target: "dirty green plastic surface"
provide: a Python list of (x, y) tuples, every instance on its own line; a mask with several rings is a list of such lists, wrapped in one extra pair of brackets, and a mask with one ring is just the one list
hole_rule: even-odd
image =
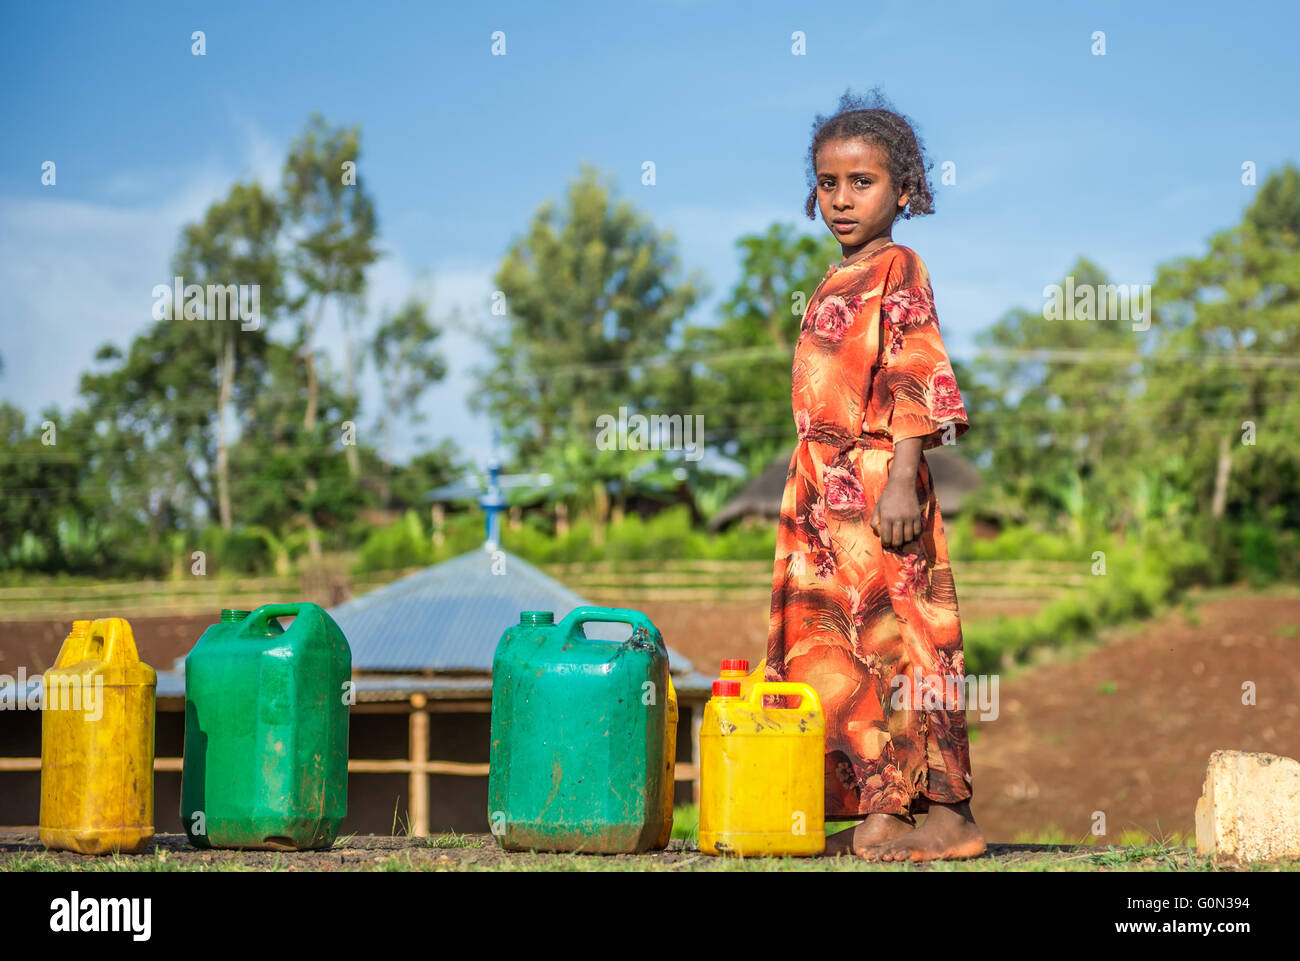
[[(241, 619), (242, 612), (223, 612), (222, 621), (208, 628), (186, 658), (186, 708), (181, 817), (188, 838), (196, 847), (288, 850), (330, 847), (346, 811), (349, 708), (346, 686), (351, 674), (351, 655), (346, 639), (333, 619), (318, 604), (265, 604)], [(293, 616), (286, 631), (275, 618)]]
[[(551, 612), (523, 612), (520, 623), (505, 630), (494, 656), (488, 823), (504, 849), (636, 854), (655, 844), (664, 818), (661, 789), (664, 776), (668, 657), (658, 628), (641, 612), (619, 608), (579, 607), (555, 624)], [(634, 629), (622, 643), (587, 639), (581, 626), (588, 622), (624, 622)]]

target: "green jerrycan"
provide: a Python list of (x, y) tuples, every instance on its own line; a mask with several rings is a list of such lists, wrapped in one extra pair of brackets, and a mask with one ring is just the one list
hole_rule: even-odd
[[(489, 825), (504, 849), (606, 853), (636, 853), (648, 850), (658, 842), (665, 817), (663, 795), (667, 759), (665, 749), (668, 696), (668, 657), (660, 632), (642, 612), (619, 608), (579, 607), (555, 625), (552, 612), (527, 611), (503, 635), (494, 655), (489, 788)], [(589, 622), (624, 623), (634, 628), (623, 642), (588, 639), (582, 627)]]
[[(180, 818), (190, 842), (196, 847), (299, 850), (331, 847), (346, 811), (351, 651), (341, 630), (325, 610), (312, 603), (266, 604), (252, 612), (222, 611), (221, 622), (208, 628), (186, 658), (186, 718)], [(286, 631), (276, 619), (294, 617)]]

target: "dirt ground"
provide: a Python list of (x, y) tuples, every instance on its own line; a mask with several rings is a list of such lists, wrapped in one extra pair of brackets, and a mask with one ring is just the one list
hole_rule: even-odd
[[(1218, 749), (1264, 752), (1300, 759), (1300, 597), (1235, 593), (1204, 598), (1193, 607), (1116, 633), (1102, 647), (1028, 671), (1008, 681), (1001, 693), (1002, 713), (997, 720), (977, 723), (979, 735), (971, 747), (975, 795), (972, 808), (989, 837), (1008, 840), (1058, 825), (1070, 841), (1085, 836), (1098, 812), (1105, 814), (1108, 842), (1133, 829), (1158, 837), (1177, 832), (1194, 836), (1194, 812), (1210, 754)], [(1246, 687), (1254, 690), (1254, 704), (1244, 704)]]
[[(0, 673), (14, 675), (19, 665), (25, 666), (28, 676), (42, 672), (54, 664), (62, 643), (71, 627), (70, 619), (63, 621), (0, 622)], [(132, 631), (141, 659), (158, 670), (171, 670), (175, 658), (185, 656), (192, 648), (202, 633), (213, 621), (212, 615), (179, 617), (131, 618)], [(114, 616), (113, 611), (91, 611), (77, 614), (89, 618)]]
[[(1238, 589), (1197, 595), (1183, 609), (1110, 633), (1101, 643), (998, 679), (998, 718), (985, 720), (970, 712), (975, 816), (989, 841), (1083, 841), (1103, 814), (1106, 828), (1096, 841), (1114, 845), (1129, 830), (1159, 838), (1194, 834), (1193, 812), (1210, 752), (1222, 748), (1300, 756), (1300, 591), (1259, 593)], [(670, 644), (708, 674), (722, 657), (761, 658), (765, 644), (766, 612), (753, 604), (643, 604)], [(0, 673), (12, 673), (20, 663), (37, 670), (53, 661), (67, 624), (0, 624)], [(142, 619), (132, 623), (143, 660), (162, 669), (187, 652), (209, 621), (207, 617)], [(1243, 705), (1243, 685), (1254, 685), (1256, 704)]]

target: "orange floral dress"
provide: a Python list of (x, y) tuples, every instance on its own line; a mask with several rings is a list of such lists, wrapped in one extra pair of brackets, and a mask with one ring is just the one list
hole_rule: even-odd
[(956, 595), (939, 508), (924, 454), (915, 481), (923, 519), (920, 554), (885, 550), (868, 522), (887, 480), (896, 440), (921, 436), (923, 450), (953, 441), (968, 429), (966, 412), (941, 338), (926, 266), (913, 250), (891, 242), (850, 266), (832, 265), (807, 306), (794, 356), (792, 398), (798, 438), (783, 494), (772, 589), (766, 679), (809, 682), (821, 697), (826, 719), (825, 796), (826, 817), (880, 812), (907, 815), (926, 812), (931, 801), (956, 803), (973, 795), (964, 707), (964, 658)]

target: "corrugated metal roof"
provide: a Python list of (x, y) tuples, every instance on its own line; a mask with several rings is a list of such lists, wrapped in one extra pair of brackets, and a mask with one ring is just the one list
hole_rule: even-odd
[[(490, 676), (451, 678), (417, 677), (406, 675), (393, 675), (382, 677), (359, 678), (354, 680), (354, 688), (359, 700), (405, 700), (414, 692), (445, 693), (456, 693), (464, 695), (491, 695), (492, 683)], [(185, 675), (183, 669), (163, 672), (158, 672), (156, 694), (160, 698), (184, 696)]]
[[(399, 675), (363, 677), (354, 680), (358, 701), (405, 701), (412, 693), (423, 692), (435, 695), (490, 696), (492, 689), (491, 677), (487, 675), (472, 677), (438, 677)], [(695, 672), (680, 673), (673, 671), (673, 685), (680, 696), (702, 699), (711, 693), (711, 685), (714, 679)], [(158, 671), (156, 694), (157, 698), (179, 698), (184, 696), (184, 670)], [(28, 682), (28, 686), (40, 686), (38, 680)], [(18, 695), (26, 697), (25, 687)]]
[[(392, 675), (388, 676), (356, 678), (354, 684), (358, 699), (364, 701), (390, 701), (405, 700), (413, 693), (476, 695), (491, 696), (492, 684), (490, 675), (474, 677), (440, 677)], [(27, 678), (21, 686), (12, 678), (5, 678), (0, 684), (3, 699), (25, 704), (31, 699), (35, 702), (43, 685), (42, 675)], [(705, 696), (711, 693), (712, 678), (693, 671), (673, 670), (673, 684), (678, 693), (687, 696)], [(182, 659), (174, 670), (157, 671), (156, 698), (182, 698), (185, 692), (185, 676)]]
[[(505, 552), (504, 573), (494, 573), (496, 555), (479, 548), (350, 600), (330, 610), (351, 645), (354, 672), (466, 671), (490, 672), (495, 649), (504, 630), (519, 621), (520, 612), (529, 610), (554, 611), (557, 622), (574, 608), (592, 603), (515, 555)], [(583, 627), (590, 640), (623, 640), (631, 629), (620, 624), (588, 623)], [(691, 672), (694, 668), (685, 657), (669, 648), (670, 667), (674, 674)]]
[[(502, 633), (526, 610), (553, 610), (557, 621), (574, 608), (592, 603), (513, 554), (505, 552), (504, 574), (493, 574), (493, 555), (479, 549), (410, 575), (329, 610), (350, 643), (354, 672), (404, 672), (392, 677), (357, 678), (358, 697), (369, 700), (403, 699), (416, 691), (491, 694), (490, 677), (451, 678), (404, 675), (411, 671), (481, 671), (490, 676), (493, 655)], [(709, 694), (713, 678), (697, 673), (687, 657), (667, 647), (675, 688), (685, 695)], [(184, 656), (180, 656), (170, 671), (157, 671), (157, 697), (184, 697)], [(619, 641), (627, 637), (630, 629), (624, 625), (593, 622), (583, 626), (590, 639)], [(38, 674), (14, 693), (25, 699), (29, 690), (42, 684)]]
[[(517, 496), (535, 494), (539, 496), (549, 493), (551, 488), (566, 492), (573, 489), (572, 483), (556, 486), (554, 478), (548, 474), (520, 474), (516, 475), (500, 475), (497, 481), (498, 487), (510, 501), (512, 492)], [(482, 479), (471, 476), (441, 486), (427, 492), (424, 497), (425, 502), (450, 502), (466, 500), (476, 501), (488, 491), (488, 483)]]

